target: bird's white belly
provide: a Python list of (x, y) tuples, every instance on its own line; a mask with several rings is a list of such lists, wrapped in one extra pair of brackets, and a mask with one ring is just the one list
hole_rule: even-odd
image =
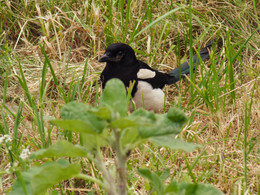
[(155, 89), (154, 90), (150, 84), (144, 81), (139, 81), (137, 87), (137, 91), (134, 96), (133, 99), (136, 105), (136, 108), (139, 108), (143, 107), (147, 110), (152, 110), (156, 112), (163, 110), (164, 106), (164, 92), (159, 88)]

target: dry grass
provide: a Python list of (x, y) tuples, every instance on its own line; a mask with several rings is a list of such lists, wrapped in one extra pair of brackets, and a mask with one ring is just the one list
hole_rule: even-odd
[[(117, 4), (112, 5), (110, 14), (105, 1), (98, 1), (58, 2), (54, 5), (49, 2), (27, 2), (19, 3), (15, 1), (7, 1), (1, 3), (0, 42), (0, 85), (4, 86), (5, 74), (9, 75), (5, 104), (0, 105), (1, 112), (0, 123), (3, 128), (6, 120), (11, 136), (15, 125), (15, 118), (11, 113), (16, 114), (20, 101), (25, 103), (17, 137), (21, 136), (22, 148), (30, 147), (31, 151), (39, 149), (40, 137), (34, 117), (26, 96), (15, 75), (20, 75), (17, 59), (21, 63), (28, 87), (31, 94), (36, 99), (36, 105), (40, 107), (39, 95), (44, 57), (39, 45), (43, 45), (60, 84), (68, 95), (71, 83), (80, 82), (83, 76), (84, 66), (87, 58), (87, 69), (81, 92), (77, 91), (75, 99), (84, 103), (94, 104), (97, 96), (99, 73), (104, 67), (96, 61), (109, 43), (123, 41), (131, 44), (136, 51), (138, 58), (161, 70), (169, 70), (176, 66), (181, 61), (185, 60), (189, 50), (189, 24), (187, 12), (188, 6), (187, 1), (172, 2), (168, 1), (155, 1), (153, 6), (144, 1), (132, 1), (128, 21), (126, 16), (127, 10), (127, 4), (123, 5), (123, 18)], [(161, 170), (166, 167), (170, 168), (173, 178), (179, 181), (193, 181), (186, 166), (195, 163), (192, 171), (197, 182), (212, 184), (220, 189), (226, 194), (259, 194), (260, 156), (259, 150), (260, 106), (259, 74), (260, 70), (260, 33), (259, 29), (233, 64), (236, 98), (232, 99), (230, 89), (224, 85), (229, 78), (225, 73), (219, 83), (221, 90), (219, 109), (214, 111), (209, 108), (199, 93), (191, 103), (190, 84), (187, 79), (176, 86), (170, 86), (166, 87), (167, 99), (167, 109), (173, 105), (177, 106), (181, 104), (188, 116), (193, 116), (182, 132), (183, 139), (201, 144), (203, 147), (192, 153), (173, 152), (166, 149), (159, 149), (148, 144), (139, 148), (132, 152), (128, 163), (132, 166), (130, 170), (130, 183), (139, 195), (148, 193), (143, 180), (134, 172), (136, 167), (145, 166), (154, 170)], [(194, 45), (197, 49), (212, 39), (222, 39), (223, 47), (215, 54), (220, 56), (215, 67), (223, 69), (228, 66), (226, 57), (228, 53), (225, 46), (229, 43), (233, 45), (235, 52), (259, 25), (260, 3), (256, 1), (212, 1), (192, 1), (192, 7), (194, 16), (192, 21)], [(59, 108), (66, 103), (54, 83), (52, 74), (48, 70), (46, 78), (46, 95), (43, 104), (43, 116), (59, 117)], [(179, 10), (138, 36), (132, 39), (135, 34), (157, 18), (180, 5), (187, 9)], [(9, 190), (14, 179), (13, 175), (4, 174), (1, 181), (0, 192), (3, 193)], [(6, 156), (9, 151), (2, 145), (0, 157), (0, 170), (6, 170), (10, 159)], [(45, 129), (50, 131), (50, 137), (53, 142), (64, 135), (44, 121)], [(211, 63), (207, 62), (203, 69), (199, 68), (195, 83), (198, 87), (203, 78), (199, 73), (211, 70)], [(252, 145), (252, 149), (247, 157), (247, 187), (245, 187), (245, 138), (247, 142), (246, 150)], [(208, 91), (207, 86), (201, 86), (201, 90)], [(4, 97), (4, 90), (0, 90), (0, 97)], [(251, 112), (247, 113), (251, 102), (252, 100)], [(245, 120), (249, 120), (249, 127), (245, 125)], [(92, 185), (93, 189), (98, 190), (98, 186)], [(150, 156), (150, 150), (154, 151), (154, 155)], [(245, 137), (245, 128), (249, 134)], [(127, 29), (123, 26), (127, 22)], [(213, 97), (212, 102), (217, 103)], [(107, 156), (111, 158), (110, 151)], [(246, 118), (245, 113), (250, 114)]]

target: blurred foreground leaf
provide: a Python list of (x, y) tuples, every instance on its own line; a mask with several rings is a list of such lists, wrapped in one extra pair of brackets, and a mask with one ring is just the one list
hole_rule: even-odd
[(138, 127), (139, 133), (142, 138), (147, 138), (151, 137), (167, 135), (174, 134), (176, 135), (180, 133), (182, 127), (185, 123), (187, 120), (187, 118), (183, 112), (176, 108), (170, 108), (169, 112), (166, 114), (156, 114), (153, 112), (142, 109), (137, 110), (130, 115), (129, 117), (133, 120), (139, 121), (138, 122), (139, 126)]
[(81, 169), (79, 164), (70, 164), (67, 160), (63, 159), (58, 160), (60, 161), (54, 162), (48, 162), (38, 167), (35, 166), (28, 171), (27, 172), (23, 172), (21, 173), (21, 177), (18, 177), (18, 178), (13, 185), (12, 190), (10, 194), (13, 195), (20, 195), (27, 194), (34, 195), (43, 194), (49, 188), (60, 181), (68, 179), (80, 173), (80, 169)]
[(173, 194), (180, 195), (178, 194), (187, 195), (223, 195), (223, 193), (219, 190), (213, 186), (208, 184), (204, 184), (198, 183), (200, 184), (184, 183), (185, 182), (180, 183), (175, 181), (172, 181), (166, 188), (164, 194)]
[(205, 184), (201, 184), (183, 183), (185, 182), (180, 183), (173, 180), (170, 184), (166, 185), (163, 185), (163, 181), (167, 178), (161, 177), (155, 173), (152, 172), (148, 169), (139, 169), (138, 172), (139, 174), (150, 182), (150, 186), (155, 189), (158, 195), (166, 195), (164, 194), (171, 195), (223, 195), (223, 193), (212, 185)]
[(116, 113), (119, 113), (121, 117), (126, 116), (128, 111), (128, 103), (126, 94), (126, 90), (124, 84), (118, 79), (112, 79), (107, 82), (100, 101), (100, 107), (107, 107), (109, 108)]
[(163, 195), (164, 193), (163, 194), (164, 190), (164, 187), (162, 182), (159, 176), (156, 174), (152, 172), (148, 169), (138, 169), (138, 173), (143, 177), (149, 180), (149, 181), (151, 185), (156, 191), (158, 195)]
[(187, 143), (181, 140), (176, 138), (173, 136), (158, 136), (156, 137), (149, 138), (150, 141), (158, 146), (165, 147), (167, 147), (174, 150), (183, 150), (187, 152), (192, 152), (197, 148), (200, 146), (192, 143)]
[(105, 119), (110, 117), (109, 115), (111, 114), (107, 113), (107, 110), (98, 110), (85, 104), (76, 102), (71, 102), (67, 104), (61, 109), (61, 116), (64, 121), (68, 121), (63, 123), (58, 120), (55, 120), (51, 122), (65, 129), (80, 132), (91, 133), (95, 132), (96, 133), (101, 133), (106, 126), (107, 123)]
[(51, 158), (52, 157), (83, 157), (87, 155), (86, 149), (84, 147), (77, 145), (73, 145), (72, 143), (65, 140), (62, 140), (58, 141), (54, 144), (48, 148), (39, 150), (33, 153), (30, 158), (33, 159), (41, 159), (47, 157)]

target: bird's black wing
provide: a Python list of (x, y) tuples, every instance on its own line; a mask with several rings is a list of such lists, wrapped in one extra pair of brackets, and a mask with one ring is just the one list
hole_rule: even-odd
[(155, 73), (155, 75), (153, 77), (144, 79), (140, 78), (138, 78), (138, 80), (147, 82), (151, 85), (152, 85), (153, 88), (158, 88), (162, 89), (166, 84), (168, 84), (170, 78), (171, 80), (171, 76), (166, 73), (164, 73), (152, 68), (145, 63), (141, 61), (139, 61), (139, 70), (144, 69), (146, 69), (151, 71)]

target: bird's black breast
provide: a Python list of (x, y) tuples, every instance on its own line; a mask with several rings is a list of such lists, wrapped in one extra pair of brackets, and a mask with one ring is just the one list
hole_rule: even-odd
[(132, 95), (134, 95), (137, 89), (137, 76), (138, 68), (134, 66), (131, 67), (127, 66), (118, 66), (114, 64), (112, 65), (107, 65), (101, 74), (101, 80), (103, 89), (104, 88), (108, 80), (112, 79), (113, 78), (117, 78), (121, 80), (127, 88), (128, 86), (129, 88), (130, 83), (135, 81), (135, 84), (132, 91)]

